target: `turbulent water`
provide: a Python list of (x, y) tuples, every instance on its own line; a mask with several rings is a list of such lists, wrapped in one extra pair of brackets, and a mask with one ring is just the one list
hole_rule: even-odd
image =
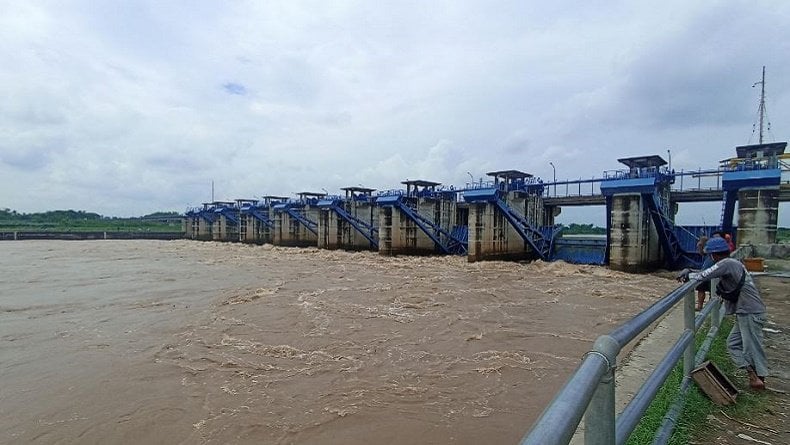
[(551, 263), (468, 262), (458, 257), (384, 257), (377, 254), (180, 241), (20, 241), (0, 244), (0, 443), (185, 443), (301, 443), (342, 444), (399, 443), (517, 443), (596, 338), (675, 287), (672, 281), (652, 276), (623, 274), (596, 267)]

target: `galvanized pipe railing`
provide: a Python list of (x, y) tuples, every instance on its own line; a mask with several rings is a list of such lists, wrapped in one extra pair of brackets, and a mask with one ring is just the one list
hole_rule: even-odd
[[(674, 402), (665, 415), (661, 426), (658, 430), (654, 438), (653, 445), (666, 445), (672, 437), (679, 416), (684, 408), (686, 400), (686, 396), (691, 384), (691, 377), (686, 375), (681, 384), (679, 394)], [(723, 316), (720, 299), (713, 299), (697, 316), (695, 320), (695, 329), (699, 329), (707, 318), (712, 314), (711, 326), (707, 335), (699, 349), (695, 354), (694, 363), (699, 364), (705, 359), (712, 343), (718, 332)], [(711, 288), (715, 288), (714, 284)]]
[(685, 296), (693, 286), (689, 283), (685, 283), (637, 315), (627, 322), (613, 330), (610, 335), (623, 347), (635, 338), (643, 331), (667, 312)]
[(681, 336), (679, 341), (674, 345), (653, 372), (616, 420), (616, 445), (624, 444), (628, 439), (640, 421), (645, 412), (681, 357), (693, 341), (693, 331), (686, 329)]
[(612, 369), (612, 363), (609, 358), (594, 349), (595, 352), (587, 354), (578, 368), (542, 415), (528, 436), (522, 440), (521, 444), (539, 444), (554, 445), (567, 444), (573, 435), (585, 412), (603, 376)]
[[(625, 443), (676, 364), (683, 357), (684, 379), (683, 390), (688, 389), (688, 380), (696, 362), (694, 343), (695, 334), (705, 317), (712, 312), (717, 312), (718, 302), (710, 304), (695, 320), (694, 305), (694, 288), (697, 282), (690, 282), (682, 285), (624, 324), (613, 330), (610, 334), (599, 337), (574, 373), (520, 443), (526, 445), (565, 445), (569, 443), (583, 416), (585, 417), (585, 445), (620, 445)], [(617, 356), (626, 345), (682, 300), (684, 310), (684, 329), (678, 340), (662, 360), (642, 387), (629, 403), (619, 417), (615, 417), (615, 398), (614, 375)], [(711, 329), (717, 329), (719, 318)]]

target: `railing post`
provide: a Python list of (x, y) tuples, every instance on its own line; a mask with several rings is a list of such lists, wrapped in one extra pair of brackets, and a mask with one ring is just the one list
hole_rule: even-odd
[[(692, 333), (692, 339), (695, 335), (695, 288), (691, 287), (684, 297), (684, 328)], [(695, 342), (693, 339), (686, 348), (684, 352), (684, 377), (690, 377), (695, 365)]]
[(588, 406), (585, 416), (585, 426), (584, 441), (585, 445), (615, 445), (615, 378), (614, 378), (616, 359), (620, 346), (615, 339), (605, 334), (597, 339), (591, 352), (603, 356), (609, 364), (609, 368), (602, 378)]
[[(720, 326), (724, 316), (726, 310), (724, 301), (722, 300), (718, 309), (718, 310), (711, 314), (711, 325)], [(711, 280), (711, 286), (710, 297), (712, 302), (713, 298), (718, 296), (716, 293), (716, 289), (720, 278), (715, 278)]]

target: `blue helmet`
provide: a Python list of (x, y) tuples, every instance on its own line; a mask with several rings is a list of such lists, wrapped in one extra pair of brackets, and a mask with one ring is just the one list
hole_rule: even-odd
[(730, 251), (729, 246), (725, 239), (720, 237), (711, 237), (706, 243), (704, 247), (704, 253), (708, 254), (713, 253), (729, 253)]

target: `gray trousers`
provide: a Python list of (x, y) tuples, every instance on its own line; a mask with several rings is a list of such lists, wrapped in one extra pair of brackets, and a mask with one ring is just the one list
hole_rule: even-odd
[(763, 329), (766, 319), (764, 312), (756, 314), (735, 314), (736, 320), (733, 328), (728, 337), (727, 342), (728, 351), (735, 365), (740, 368), (753, 367), (757, 375), (763, 377), (768, 376), (768, 370), (767, 361), (763, 345)]

